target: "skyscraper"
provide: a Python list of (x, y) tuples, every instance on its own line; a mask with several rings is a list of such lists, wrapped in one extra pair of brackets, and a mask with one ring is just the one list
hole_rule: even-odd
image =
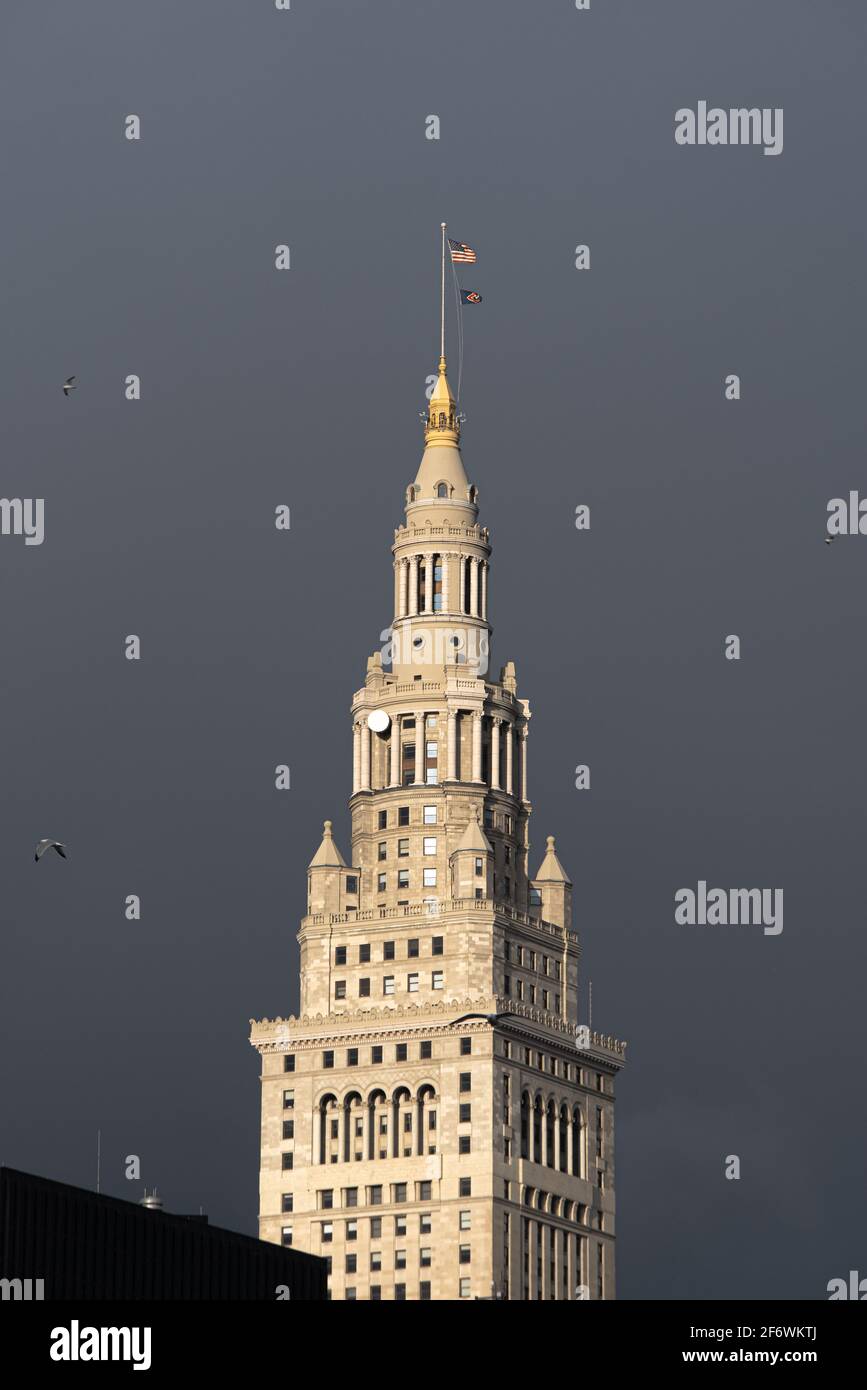
[(529, 876), (528, 703), (517, 694), (516, 666), (509, 660), (495, 680), (488, 672), (490, 537), (478, 520), (478, 490), (467, 478), (460, 450), (460, 423), (443, 356), (424, 420), (424, 452), (415, 480), (406, 490), (405, 521), (393, 535), (394, 617), (387, 648), (369, 657), (365, 682), (352, 701), (353, 766), (350, 857), (345, 861), (328, 822), (308, 870), (307, 913), (301, 924), (301, 1017), (252, 1022), (251, 1042), (262, 1055), (260, 1236), (330, 1258), (330, 1296), (337, 1299), (614, 1298), (614, 1080), (625, 1059), (625, 1045), (579, 1025), (579, 937), (572, 927), (572, 886), (550, 837), (537, 875)]

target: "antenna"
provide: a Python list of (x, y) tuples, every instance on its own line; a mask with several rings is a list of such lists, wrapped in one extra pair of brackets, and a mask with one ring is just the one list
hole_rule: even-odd
[(447, 224), (442, 221), (441, 226), (442, 246), (441, 265), (441, 358), (445, 357), (445, 338), (444, 315), (444, 305), (445, 301), (444, 290), (445, 268), (445, 233)]
[(589, 987), (588, 1008), (588, 1026), (592, 1031), (592, 978), (588, 983)]
[(97, 1166), (96, 1189), (97, 1194), (100, 1193), (101, 1159), (101, 1130), (97, 1129)]

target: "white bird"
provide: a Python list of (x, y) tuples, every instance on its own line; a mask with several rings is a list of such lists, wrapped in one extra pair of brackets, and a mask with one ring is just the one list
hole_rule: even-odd
[(830, 545), (832, 542), (838, 538), (836, 535), (832, 536), (826, 535), (825, 540), (826, 545)]
[(54, 849), (62, 858), (67, 858), (66, 849), (62, 843), (53, 839), (46, 838), (40, 840), (37, 844), (35, 854), (35, 861), (39, 861), (44, 854), (50, 849)]
[(76, 380), (76, 376), (72, 375), (66, 380), (62, 388), (65, 396), (68, 397), (71, 391), (78, 389), (73, 384)]

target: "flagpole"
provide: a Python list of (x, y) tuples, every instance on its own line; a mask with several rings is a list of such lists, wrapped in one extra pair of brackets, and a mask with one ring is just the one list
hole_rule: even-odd
[(445, 267), (445, 234), (447, 223), (441, 223), (442, 246), (441, 273), (441, 358), (445, 358), (445, 329), (444, 325), (445, 321), (444, 307), (445, 301), (444, 289)]

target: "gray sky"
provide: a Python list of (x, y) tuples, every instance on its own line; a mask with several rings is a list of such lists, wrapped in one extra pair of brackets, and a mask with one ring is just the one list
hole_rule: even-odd
[[(659, 0), (479, 4), (294, 0), (289, 14), (239, 0), (85, 0), (71, 8), (8, 0), (0, 24), (0, 181), (4, 190), (0, 417), (3, 496), (45, 498), (45, 543), (0, 535), (2, 695), (0, 1161), (91, 1187), (100, 1125), (105, 1191), (136, 1198), (121, 1161), (134, 1152), (172, 1210), (206, 1210), (215, 1223), (256, 1230), (259, 1062), (246, 1040), (248, 1018), (294, 1011), (305, 870), (327, 815), (346, 853), (351, 775), (350, 698), (392, 612), (390, 541), (420, 454), (424, 377), (436, 367), (439, 221), (480, 251), (466, 282), (485, 296), (465, 317), (464, 458), (493, 538), (494, 667), (511, 658), (534, 712), (530, 748), (534, 871), (551, 832), (572, 878), (596, 1025), (630, 1042), (617, 1102), (618, 1279), (621, 1298), (813, 1298), (864, 1259), (864, 570), (867, 539), (823, 543), (827, 499), (867, 485), (864, 469), (864, 8), (853, 0)], [(675, 927), (673, 893), (702, 879), (723, 887), (783, 887), (785, 929)], [(677, 147), (673, 113), (698, 104), (785, 108), (785, 150)], [(66, 840), (71, 858), (32, 863), (33, 844), (46, 834)], [(273, 790), (274, 765), (291, 764), (292, 792)], [(591, 764), (592, 791), (573, 790), (575, 764)], [(142, 895), (142, 922), (124, 920), (126, 894)], [(272, 248), (290, 244), (292, 271), (276, 273)], [(277, 503), (293, 509), (289, 535), (272, 527)], [(124, 400), (126, 374), (142, 376), (142, 401)], [(126, 634), (141, 635), (143, 660), (124, 660)], [(727, 373), (741, 375), (742, 400), (723, 400)], [(122, 138), (127, 113), (142, 118), (140, 143)], [(590, 243), (592, 270), (573, 269), (576, 244)], [(591, 531), (575, 532), (576, 504), (591, 505)], [(741, 1156), (742, 1180), (724, 1180), (725, 1155)], [(729, 633), (742, 637), (741, 662), (722, 657)], [(439, 143), (423, 138), (428, 113), (442, 121)]]

